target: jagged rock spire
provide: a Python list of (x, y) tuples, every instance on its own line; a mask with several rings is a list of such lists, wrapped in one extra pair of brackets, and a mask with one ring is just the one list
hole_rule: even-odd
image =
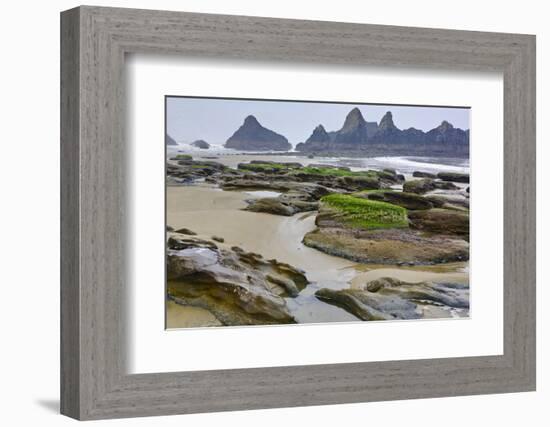
[(343, 132), (354, 129), (366, 123), (366, 122), (360, 110), (356, 107), (350, 111), (346, 117), (344, 124), (341, 130)]
[(440, 132), (446, 132), (451, 129), (454, 129), (454, 126), (450, 123), (448, 121), (444, 120), (437, 128)]
[(329, 135), (322, 124), (319, 124), (314, 130), (311, 135), (306, 141), (306, 143), (311, 142), (326, 142), (330, 141), (330, 137)]
[(362, 144), (367, 142), (367, 124), (360, 110), (356, 107), (350, 111), (346, 117), (343, 127), (336, 133), (334, 142), (338, 144)]
[(391, 111), (387, 111), (380, 121), (378, 129), (380, 131), (392, 130), (397, 129), (393, 121), (393, 116)]

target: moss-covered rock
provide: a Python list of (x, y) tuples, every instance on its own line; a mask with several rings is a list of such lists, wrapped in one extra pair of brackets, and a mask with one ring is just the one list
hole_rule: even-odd
[(186, 154), (178, 154), (171, 158), (171, 160), (191, 160), (194, 158), (190, 155)]
[(411, 193), (422, 194), (438, 189), (445, 190), (455, 190), (459, 188), (451, 182), (441, 181), (435, 180), (428, 178), (423, 178), (407, 181), (403, 185), (403, 191)]
[(395, 191), (366, 191), (356, 195), (357, 197), (366, 198), (370, 200), (382, 201), (403, 207), (410, 210), (419, 210), (430, 209), (434, 206), (428, 199), (418, 194)]
[(469, 256), (468, 242), (463, 239), (464, 236), (456, 237), (452, 234), (438, 235), (408, 228), (407, 212), (405, 208), (384, 202), (365, 199), (348, 195), (332, 194), (322, 198), (321, 208), (316, 218), (317, 229), (305, 235), (303, 241), (305, 245), (332, 255), (363, 263), (394, 264), (408, 263), (422, 265), (467, 260)]
[(432, 203), (434, 207), (441, 208), (439, 207), (448, 208), (463, 208), (467, 210), (469, 209), (469, 198), (464, 196), (460, 194), (431, 194), (424, 197)]
[(260, 177), (259, 179), (254, 177), (242, 177), (230, 175), (222, 175), (220, 178), (220, 185), (222, 189), (230, 191), (270, 190), (271, 191), (287, 193), (300, 193), (307, 196), (306, 201), (314, 201), (318, 200), (323, 196), (329, 194), (330, 190), (324, 186), (314, 183), (289, 181), (283, 180), (276, 180)]
[(377, 171), (376, 174), (380, 179), (380, 180), (395, 184), (402, 183), (400, 182), (404, 181), (404, 176), (396, 173), (395, 169), (386, 168), (381, 171)]
[(166, 168), (167, 182), (171, 184), (184, 184), (191, 183), (197, 179), (202, 179), (220, 174), (227, 169), (223, 164), (212, 161), (195, 161), (188, 155), (178, 155), (178, 159), (176, 163), (168, 162)]
[(441, 172), (437, 174), (437, 177), (443, 181), (446, 181), (462, 183), (469, 183), (470, 179), (469, 174), (462, 173), (448, 172)]
[(265, 161), (252, 161), (248, 163), (241, 163), (236, 167), (240, 170), (256, 172), (265, 173), (276, 173), (278, 174), (285, 173), (293, 169), (302, 166), (298, 163), (281, 163)]
[(351, 226), (366, 229), (407, 227), (407, 223), (406, 210), (399, 206), (383, 202), (364, 199), (348, 195), (338, 194), (330, 194), (321, 199), (325, 211), (324, 216), (330, 217)]
[(294, 173), (299, 174), (314, 176), (327, 176), (331, 177), (344, 176), (365, 176), (372, 175), (374, 171), (362, 171), (356, 172), (352, 171), (347, 167), (324, 165), (310, 165), (301, 168)]
[(421, 179), (406, 181), (403, 185), (403, 191), (409, 193), (424, 194), (435, 189), (436, 187), (433, 179), (427, 178), (421, 178)]
[(426, 172), (420, 171), (414, 171), (412, 175), (413, 177), (422, 178), (428, 178), (435, 179), (437, 176), (434, 174)]
[(420, 211), (410, 211), (408, 214), (411, 228), (434, 233), (452, 235), (457, 235), (469, 238), (469, 213), (454, 210), (435, 208), (435, 209)]
[(460, 188), (453, 183), (454, 182), (446, 181), (436, 180), (434, 183), (435, 188), (441, 190), (457, 190)]
[[(387, 188), (404, 181), (404, 177), (389, 169), (380, 171), (371, 170), (365, 171), (353, 171), (344, 166), (314, 165), (303, 166), (299, 163), (293, 162), (287, 162), (252, 161), (248, 163), (241, 163), (231, 174), (233, 179), (237, 178), (248, 181), (272, 181), (275, 185), (286, 182), (309, 183), (319, 185), (338, 191), (351, 192), (369, 189)], [(226, 183), (230, 173), (226, 171), (220, 176), (218, 181)]]
[(338, 187), (342, 188), (348, 191), (359, 191), (369, 189), (378, 189), (381, 187), (381, 183), (378, 177), (370, 176), (339, 176), (334, 181)]

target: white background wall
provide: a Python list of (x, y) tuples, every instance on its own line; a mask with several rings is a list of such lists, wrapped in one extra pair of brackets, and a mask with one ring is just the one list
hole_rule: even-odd
[[(58, 415), (59, 299), (59, 11), (76, 6), (78, 1), (12, 1), (3, 3), (0, 24), (2, 47), (0, 90), (0, 197), (1, 201), (0, 270), (2, 336), (0, 389), (2, 406), (0, 418), (3, 425), (65, 426), (74, 421)], [(548, 226), (543, 220), (549, 216), (548, 185), (550, 173), (545, 166), (550, 159), (547, 143), (549, 135), (544, 118), (549, 117), (548, 78), (550, 71), (550, 30), (545, 3), (539, 0), (501, 1), (458, 0), (451, 2), (421, 0), (363, 1), (341, 0), (335, 2), (284, 0), (270, 1), (246, 0), (98, 1), (97, 5), (310, 19), (492, 31), (529, 33), (537, 35), (538, 75), (538, 256), (538, 392), (528, 393), (286, 409), (109, 421), (109, 425), (133, 426), (162, 425), (212, 426), (351, 425), (465, 426), (484, 423), (501, 426), (544, 426), (550, 424), (550, 373), (547, 362), (550, 342), (548, 300), (550, 293), (547, 288), (550, 276), (542, 267), (549, 257)]]

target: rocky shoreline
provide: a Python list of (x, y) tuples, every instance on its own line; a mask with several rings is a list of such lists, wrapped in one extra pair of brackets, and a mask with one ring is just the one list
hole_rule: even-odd
[[(188, 155), (180, 154), (169, 158), (167, 165), (167, 186), (192, 186), (205, 183), (224, 192), (257, 193), (267, 192), (268, 196), (245, 198), (244, 212), (290, 218), (298, 214), (315, 216), (315, 227), (303, 235), (302, 245), (352, 263), (386, 265), (401, 268), (442, 265), (453, 262), (466, 262), (469, 258), (469, 175), (454, 172), (434, 174), (418, 171), (407, 177), (392, 169), (356, 171), (339, 165), (307, 164), (253, 159), (231, 168), (215, 160), (195, 159)], [(246, 325), (300, 323), (292, 309), (307, 293), (320, 304), (331, 305), (360, 320), (416, 319), (425, 317), (426, 307), (439, 307), (441, 317), (451, 317), (452, 313), (468, 311), (469, 287), (466, 283), (438, 282), (408, 282), (389, 277), (353, 286), (322, 287), (299, 267), (224, 243), (224, 236), (193, 235), (194, 230), (170, 229), (167, 233), (167, 250), (168, 298), (178, 305), (196, 307), (207, 310), (223, 325)]]

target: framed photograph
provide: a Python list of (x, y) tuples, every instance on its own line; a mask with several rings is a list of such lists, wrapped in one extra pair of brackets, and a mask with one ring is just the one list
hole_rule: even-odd
[(77, 419), (98, 419), (524, 391), (535, 390), (535, 36), (489, 33), (84, 6), (61, 13), (61, 162), (62, 166), (61, 413)]
[[(166, 96), (167, 182), (166, 200), (167, 234), (167, 328), (173, 328), (452, 318), (469, 317), (469, 210), (470, 206), (469, 157), (470, 108), (462, 107), (360, 104), (275, 100), (207, 98)], [(258, 119), (276, 124), (281, 134), (263, 126)]]

